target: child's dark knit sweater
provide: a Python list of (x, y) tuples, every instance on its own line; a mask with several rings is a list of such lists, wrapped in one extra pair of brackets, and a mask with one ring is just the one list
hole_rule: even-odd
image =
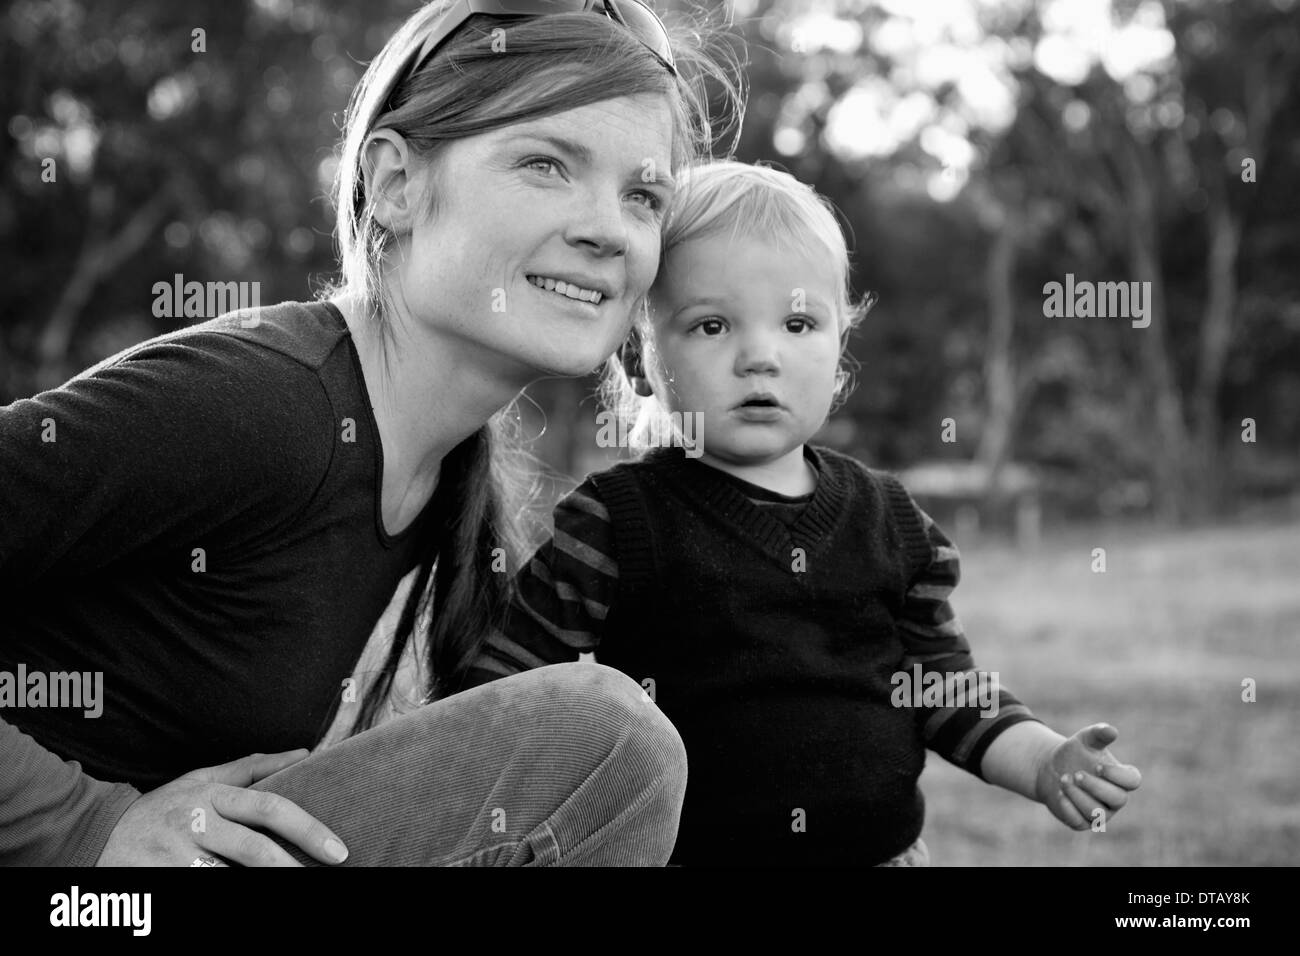
[(538, 664), (571, 660), (584, 650), (640, 681), (681, 732), (690, 763), (686, 802), (673, 861), (684, 864), (791, 865), (876, 864), (913, 843), (923, 827), (923, 802), (917, 785), (927, 744), (973, 773), (992, 739), (1013, 723), (1033, 718), (1013, 696), (1001, 690), (996, 716), (981, 719), (978, 707), (895, 707), (893, 675), (911, 672), (913, 663), (949, 673), (974, 669), (969, 648), (945, 600), (957, 578), (956, 552), (895, 479), (827, 448), (805, 450), (819, 477), (809, 500), (783, 499), (668, 448), (594, 476), (557, 508), (555, 535), (521, 574), (517, 599), (505, 627), (490, 640), (472, 678), (475, 683)]

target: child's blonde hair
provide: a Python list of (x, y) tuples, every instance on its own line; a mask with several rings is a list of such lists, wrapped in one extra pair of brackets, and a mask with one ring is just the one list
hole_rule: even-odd
[[(839, 407), (851, 391), (851, 369), (857, 366), (845, 350), (850, 332), (861, 322), (876, 300), (873, 292), (855, 300), (851, 283), (849, 251), (833, 205), (813, 189), (787, 173), (765, 165), (722, 160), (694, 166), (685, 171), (664, 220), (661, 233), (661, 273), (647, 299), (647, 308), (639, 317), (624, 348), (637, 352), (646, 372), (656, 361), (650, 306), (664, 276), (664, 265), (670, 252), (683, 243), (724, 234), (730, 239), (757, 235), (801, 249), (825, 254), (838, 274), (836, 310), (841, 339), (841, 359), (832, 411)], [(672, 435), (675, 427), (665, 407), (656, 396), (638, 396), (622, 364), (622, 350), (606, 363), (600, 391), (602, 403), (614, 413), (632, 451), (639, 454), (662, 443), (661, 436)]]

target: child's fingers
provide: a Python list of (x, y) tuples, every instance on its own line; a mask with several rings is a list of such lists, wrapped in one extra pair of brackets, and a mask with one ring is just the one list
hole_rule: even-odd
[(1062, 776), (1061, 781), (1062, 790), (1056, 799), (1057, 815), (1062, 821), (1075, 830), (1084, 830), (1089, 828), (1088, 817), (1084, 815), (1095, 805), (1095, 801), (1070, 780), (1069, 776)]
[(1055, 816), (1072, 829), (1077, 830), (1087, 830), (1087, 823), (1065, 793), (1061, 791), (1054, 799), (1054, 806), (1053, 811)]
[(1084, 728), (1079, 735), (1079, 739), (1085, 746), (1097, 750), (1102, 750), (1118, 739), (1119, 734), (1116, 728), (1106, 723), (1097, 723)]
[(1098, 764), (1097, 773), (1106, 780), (1128, 791), (1136, 790), (1140, 786), (1142, 778), (1139, 770), (1135, 766), (1117, 763)]
[(1127, 804), (1128, 791), (1096, 775), (1078, 771), (1072, 776), (1075, 784), (1109, 812), (1117, 811)]

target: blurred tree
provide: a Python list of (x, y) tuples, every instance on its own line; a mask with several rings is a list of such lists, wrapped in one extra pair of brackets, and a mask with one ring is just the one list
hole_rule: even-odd
[[(977, 421), (979, 440), (957, 448), (995, 474), (1012, 454), (1063, 465), (1089, 477), (1093, 499), (1106, 501), (1105, 486), (1150, 480), (1149, 506), (1167, 520), (1204, 514), (1222, 505), (1223, 421), (1222, 388), (1242, 310), (1236, 306), (1241, 236), (1250, 217), (1272, 218), (1260, 203), (1283, 199), (1296, 164), (1297, 21), (1292, 0), (1067, 4), (1056, 0), (914, 6), (896, 2), (748, 0), (747, 38), (766, 55), (755, 62), (755, 98), (746, 129), (746, 157), (780, 159), (844, 208), (859, 236), (880, 234), (885, 242), (858, 252), (870, 275), (887, 278), (908, 254), (949, 267), (938, 284), (921, 275), (883, 293), (878, 322), (906, 313), (911, 336), (952, 373), (937, 394), (961, 422)], [(1043, 322), (1042, 283), (1071, 273), (1151, 283), (1151, 324), (1140, 331), (1112, 321)], [(983, 284), (977, 289), (951, 266), (971, 258), (954, 247), (972, 239), (981, 249)], [(939, 416), (925, 388), (918, 390), (924, 413), (894, 417), (932, 436)], [(1077, 401), (1037, 409), (1027, 406), (1035, 391), (1057, 382)], [(1272, 258), (1296, 253), (1295, 230), (1270, 230)], [(1243, 183), (1241, 161), (1249, 154), (1269, 170), (1268, 182)], [(908, 236), (901, 214), (949, 225)], [(1122, 452), (1119, 474), (1097, 462), (1108, 448)], [(917, 308), (918, 295), (956, 303), (952, 309)], [(874, 420), (859, 398), (845, 410), (863, 424)], [(928, 313), (953, 317), (948, 329), (923, 321)], [(1074, 437), (1073, 449), (1043, 433), (1048, 428)], [(981, 397), (972, 402), (968, 371), (979, 376)], [(877, 453), (904, 447), (872, 436)], [(1097, 402), (1131, 414), (1097, 415)], [(1088, 362), (1088, 370), (1070, 370), (1068, 357)], [(1295, 351), (1294, 328), (1281, 336)], [(949, 205), (952, 216), (922, 206)], [(906, 366), (901, 375), (925, 382)], [(897, 397), (877, 389), (871, 399)]]
[[(181, 272), (190, 281), (258, 281), (263, 302), (306, 297), (309, 272), (332, 272), (329, 209), (323, 199), (331, 174), (336, 122), (361, 71), (358, 60), (373, 54), (410, 4), (271, 0), (244, 3), (153, 0), (100, 4), (20, 0), (7, 8), (0, 36), (0, 106), (9, 134), (0, 139), (0, 166), (7, 181), (0, 207), (0, 243), (11, 279), (0, 290), (0, 390), (9, 397), (51, 387), (107, 353), (185, 322), (153, 316), (153, 284)], [(54, 180), (42, 178), (46, 158), (54, 161)]]
[[(749, 49), (750, 104), (737, 157), (778, 162), (836, 202), (854, 239), (858, 288), (879, 291), (881, 302), (853, 341), (860, 387), (823, 438), (887, 467), (938, 457), (980, 461), (993, 476), (1013, 458), (1046, 468), (1058, 498), (1082, 513), (1148, 508), (1172, 518), (1233, 504), (1236, 495), (1294, 489), (1300, 436), (1300, 298), (1298, 44), (1295, 0), (1127, 0), (1082, 4), (1059, 0), (909, 4), (899, 0), (735, 0), (728, 6)], [(154, 317), (152, 286), (177, 274), (201, 281), (259, 281), (264, 302), (310, 296), (310, 278), (333, 274), (329, 188), (342, 111), (362, 69), (417, 0), (117, 0), (14, 0), (0, 15), (0, 176), (0, 245), (9, 280), (0, 289), (0, 402), (56, 384), (113, 351), (191, 320)], [(600, 463), (590, 454), (595, 423), (591, 378), (541, 384), (523, 410), (544, 459), (569, 476)], [(1152, 281), (1157, 311), (1147, 330), (1112, 321), (1044, 320), (1042, 285), (1065, 275)], [(941, 419), (958, 420), (956, 445), (940, 441)], [(1240, 421), (1258, 421), (1258, 443), (1239, 441)], [(697, 10), (696, 0), (656, 0), (660, 9)], [(1254, 159), (1255, 181), (1242, 181), (1242, 160)]]
[(1203, 216), (1207, 244), (1204, 303), (1196, 353), (1195, 374), (1190, 389), (1197, 458), (1200, 501), (1211, 508), (1221, 503), (1223, 454), (1221, 400), (1225, 370), (1239, 322), (1238, 272), (1243, 235), (1248, 220), (1254, 227), (1261, 218), (1256, 185), (1261, 175), (1271, 178), (1289, 161), (1294, 162), (1300, 139), (1296, 91), (1300, 86), (1300, 16), (1283, 16), (1282, 5), (1226, 4), (1173, 8), (1172, 28), (1183, 41), (1180, 66), (1186, 91), (1185, 119), (1173, 144), (1178, 161), (1202, 184), (1192, 187), (1191, 202), (1208, 205)]

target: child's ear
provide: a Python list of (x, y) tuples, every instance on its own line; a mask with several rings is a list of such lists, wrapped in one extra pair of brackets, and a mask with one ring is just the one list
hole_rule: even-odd
[(639, 334), (633, 331), (619, 350), (619, 357), (624, 371), (633, 387), (636, 394), (641, 397), (650, 397), (653, 393), (653, 389), (648, 380), (644, 368), (641, 344)]

